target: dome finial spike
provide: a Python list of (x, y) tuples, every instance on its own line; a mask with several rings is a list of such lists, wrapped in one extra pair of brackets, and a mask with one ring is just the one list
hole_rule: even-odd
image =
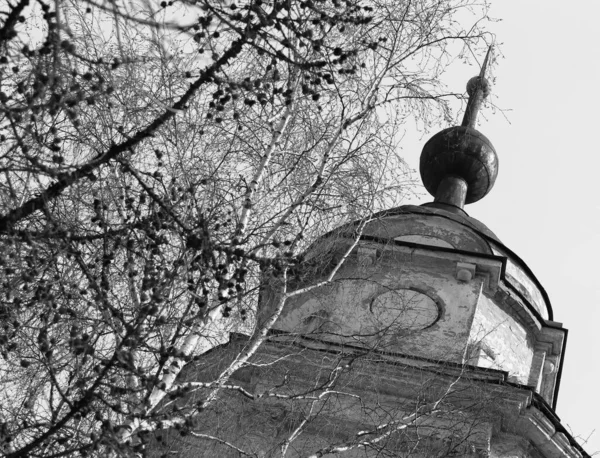
[(484, 99), (490, 94), (490, 85), (486, 77), (490, 57), (493, 45), (490, 45), (487, 52), (479, 75), (470, 79), (467, 84), (467, 91), (469, 95), (469, 98), (463, 119), (462, 126), (474, 128), (476, 127), (478, 114)]
[(490, 45), (487, 52), (482, 65), (479, 76), (481, 78), (485, 78), (486, 76), (489, 59), (493, 46), (494, 45)]

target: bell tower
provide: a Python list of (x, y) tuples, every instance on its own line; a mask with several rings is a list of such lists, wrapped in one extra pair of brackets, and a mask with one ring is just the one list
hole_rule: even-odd
[[(232, 376), (239, 392), (260, 393), (261, 409), (233, 397), (223, 401), (223, 409), (242, 413), (231, 421), (231, 442), (201, 442), (178, 449), (182, 456), (238, 456), (241, 449), (259, 456), (319, 457), (332, 456), (357, 457), (374, 456), (421, 457), (567, 458), (589, 456), (569, 433), (555, 413), (568, 331), (555, 319), (547, 293), (528, 266), (487, 227), (466, 213), (464, 206), (481, 199), (491, 191), (498, 173), (498, 157), (492, 143), (476, 129), (477, 116), (491, 88), (486, 76), (490, 54), (489, 50), (480, 73), (466, 84), (469, 97), (462, 125), (448, 128), (434, 135), (424, 146), (420, 161), (421, 178), (433, 201), (420, 206), (408, 205), (386, 210), (365, 221), (350, 223), (322, 237), (306, 252), (306, 262), (291, 275), (290, 290), (300, 291), (287, 301), (269, 337), (251, 363)], [(213, 353), (215, 371), (232, 355), (241, 353), (247, 340), (241, 336)], [(264, 285), (258, 318), (273, 316), (278, 290)], [(206, 413), (206, 435), (217, 435), (224, 424)], [(203, 377), (200, 368), (194, 379)]]
[[(423, 184), (435, 200), (421, 206), (407, 205), (381, 212), (364, 224), (356, 222), (326, 236), (311, 251), (316, 261), (320, 253), (333, 252), (337, 261), (360, 231), (360, 240), (330, 286), (296, 297), (285, 308), (277, 324), (273, 341), (301, 346), (307, 352), (337, 352), (348, 355), (370, 355), (363, 367), (364, 379), (354, 384), (355, 392), (364, 395), (370, 390), (386, 395), (386, 402), (407, 406), (409, 396), (423, 396), (435, 404), (435, 396), (447, 397), (447, 409), (427, 420), (431, 443), (447, 444), (448, 424), (470, 425), (472, 433), (458, 456), (531, 457), (571, 457), (588, 456), (563, 426), (555, 412), (568, 331), (554, 319), (549, 297), (536, 277), (521, 258), (502, 243), (492, 231), (465, 212), (464, 207), (485, 197), (491, 191), (498, 173), (498, 156), (491, 142), (476, 128), (478, 114), (491, 88), (486, 76), (491, 47), (479, 75), (468, 81), (467, 90), (469, 97), (462, 125), (441, 130), (425, 143), (419, 162)], [(425, 373), (438, 375), (428, 396), (418, 392)], [(479, 405), (478, 420), (467, 406)], [(340, 421), (359, 421), (359, 412)], [(419, 452), (409, 456), (439, 456)]]

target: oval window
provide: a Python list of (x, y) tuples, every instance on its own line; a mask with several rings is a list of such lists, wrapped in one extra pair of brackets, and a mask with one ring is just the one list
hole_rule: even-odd
[(404, 330), (408, 331), (421, 330), (433, 325), (437, 321), (440, 314), (439, 307), (433, 299), (426, 295), (416, 291), (408, 289), (399, 289), (384, 293), (376, 297), (371, 304), (371, 310), (373, 317), (378, 323), (378, 327), (384, 327), (388, 329), (394, 328), (398, 331)]
[(454, 248), (450, 243), (437, 237), (430, 236), (426, 235), (403, 235), (395, 238), (396, 241), (403, 242), (407, 242), (438, 247), (449, 248)]

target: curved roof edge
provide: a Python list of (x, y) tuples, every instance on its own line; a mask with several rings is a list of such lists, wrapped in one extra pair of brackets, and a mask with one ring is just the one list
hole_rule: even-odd
[(486, 239), (490, 239), (496, 243), (502, 243), (494, 233), (482, 223), (474, 218), (470, 217), (466, 212), (458, 207), (452, 205), (432, 202), (424, 204), (420, 206), (412, 205), (405, 205), (376, 213), (374, 218), (404, 214), (410, 213), (415, 214), (430, 215), (444, 217), (467, 227), (475, 231), (480, 235), (484, 235)]

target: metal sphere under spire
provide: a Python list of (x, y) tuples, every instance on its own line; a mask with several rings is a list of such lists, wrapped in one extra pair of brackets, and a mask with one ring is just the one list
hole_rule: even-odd
[[(423, 183), (428, 192), (440, 202), (457, 206), (461, 208), (466, 204), (476, 202), (485, 196), (493, 188), (498, 172), (498, 158), (495, 150), (489, 139), (477, 130), (467, 126), (455, 126), (441, 131), (433, 136), (425, 145), (421, 154), (420, 163), (420, 172)], [(457, 181), (450, 178), (457, 178), (466, 182), (466, 191), (454, 190)]]
[(482, 90), (482, 96), (484, 100), (491, 92), (491, 86), (488, 80), (479, 76), (475, 76), (470, 79), (467, 83), (466, 89), (469, 96), (472, 97), (476, 95), (476, 91), (480, 89)]

